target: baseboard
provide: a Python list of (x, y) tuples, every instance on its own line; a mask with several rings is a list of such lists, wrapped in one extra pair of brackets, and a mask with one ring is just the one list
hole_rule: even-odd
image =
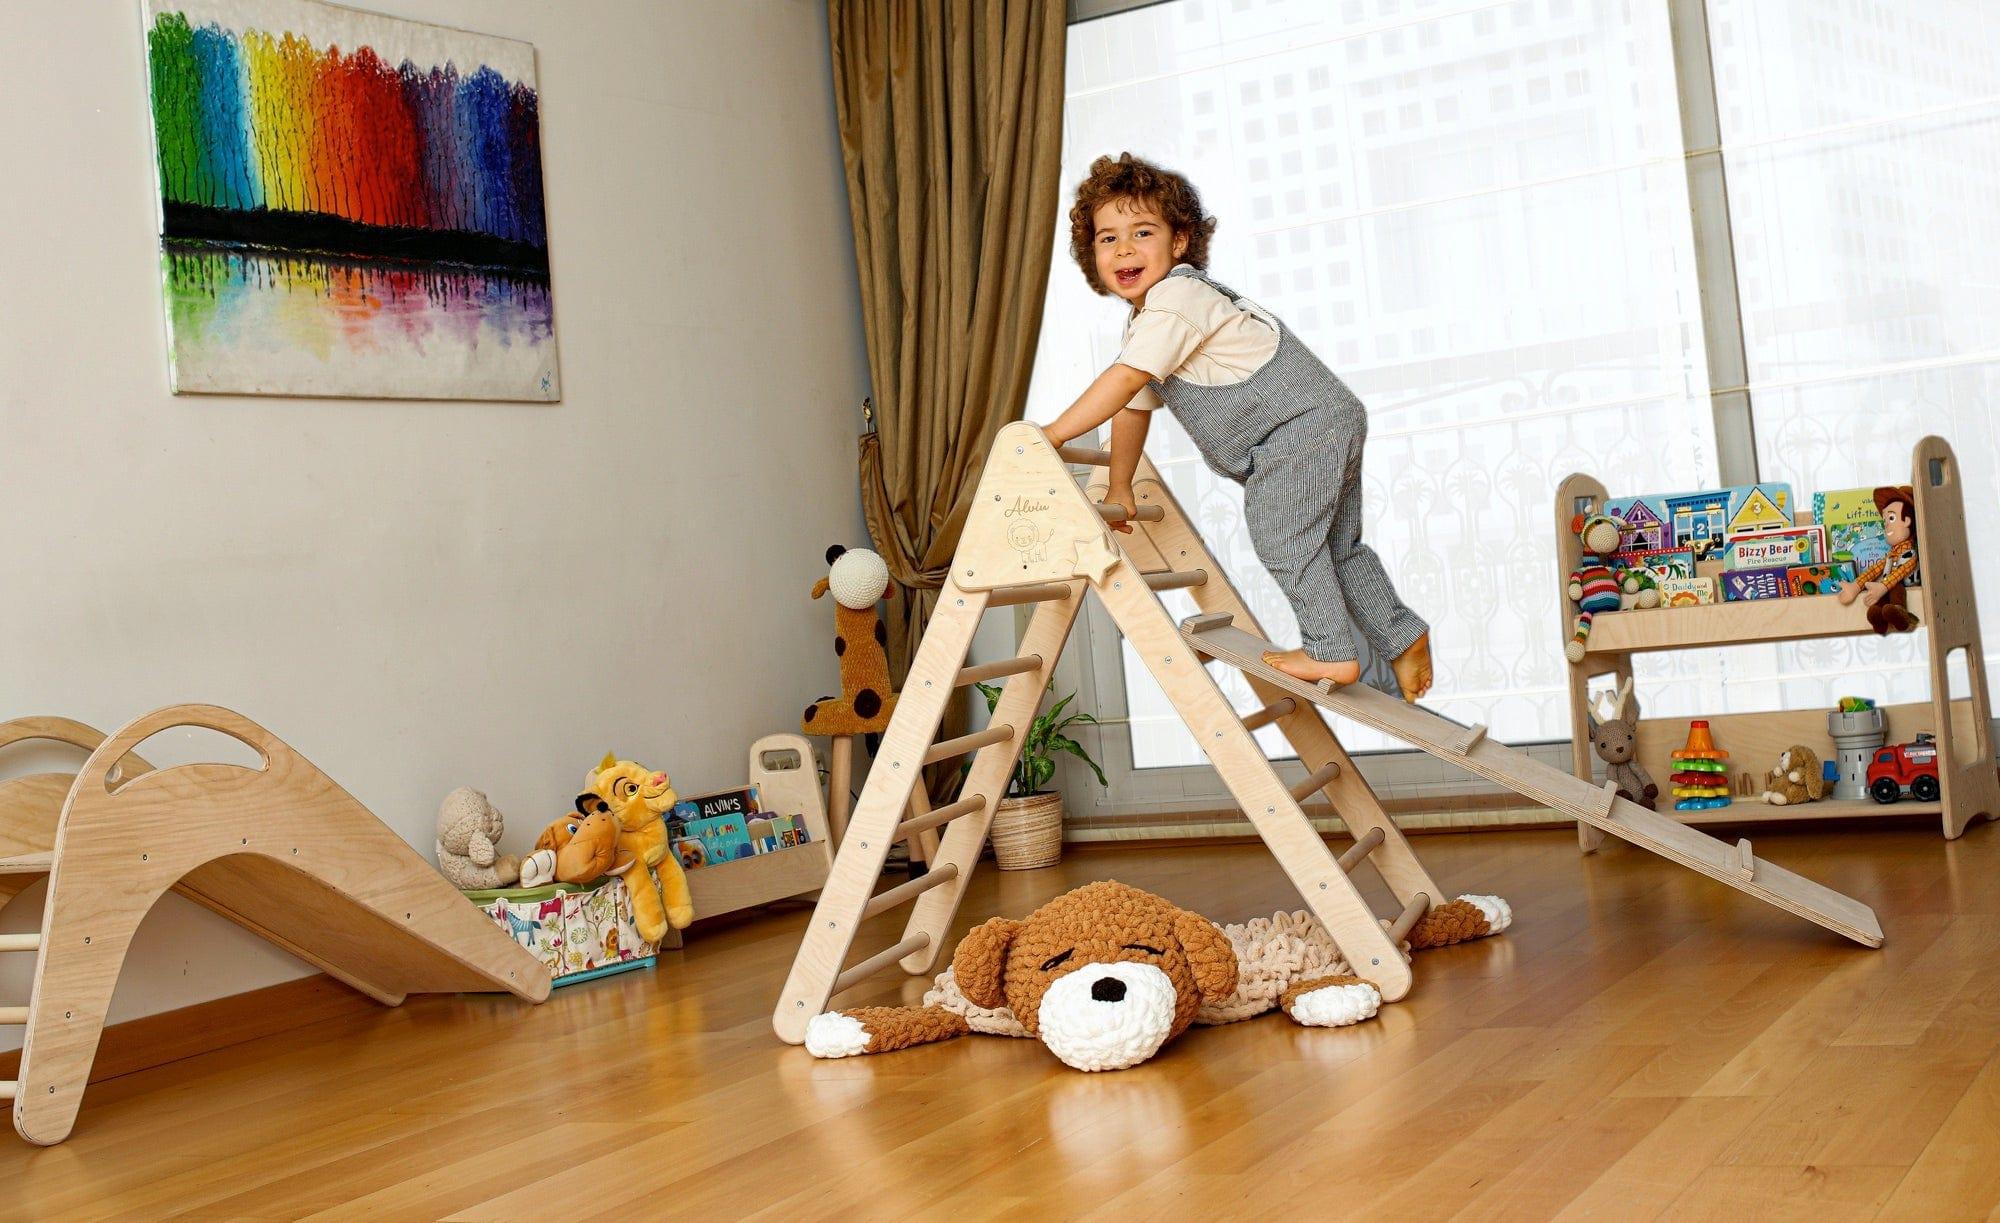
[[(321, 973), (113, 1025), (105, 1028), (88, 1080), (95, 1083), (331, 1019), (380, 1009), (375, 1001)], [(18, 1079), (19, 1051), (0, 1054), (0, 1078)]]

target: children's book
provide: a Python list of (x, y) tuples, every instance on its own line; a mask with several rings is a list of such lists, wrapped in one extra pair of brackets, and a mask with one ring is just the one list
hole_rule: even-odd
[(1816, 564), (1825, 560), (1824, 530), (1817, 525), (1778, 530), (1752, 535), (1734, 536), (1727, 541), (1722, 556), (1727, 569), (1755, 569)]
[(1785, 566), (1753, 570), (1727, 570), (1722, 575), (1722, 584), (1725, 601), (1746, 601), (1789, 597), (1791, 592), (1788, 577), (1788, 570)]
[(1624, 522), (1620, 552), (1648, 552), (1671, 547), (1671, 536), (1665, 519), (1663, 503), (1657, 498), (1647, 496), (1607, 500), (1602, 512)]
[(1738, 536), (1790, 529), (1795, 525), (1792, 510), (1792, 489), (1787, 483), (1764, 483), (1730, 488), (1725, 531), (1727, 537), (1734, 538)]
[(1836, 594), (1851, 581), (1854, 571), (1845, 561), (1791, 567), (1786, 572), (1791, 595), (1797, 597)]
[(1656, 580), (1671, 577), (1691, 577), (1695, 575), (1695, 557), (1691, 550), (1657, 549), (1619, 553), (1616, 559), (1626, 565), (1643, 566), (1652, 572)]
[(1671, 577), (1660, 579), (1659, 584), (1662, 600), (1661, 607), (1679, 607), (1712, 604), (1717, 601), (1716, 579), (1711, 576)]
[(1850, 562), (1856, 573), (1888, 555), (1888, 545), (1880, 513), (1873, 501), (1873, 487), (1817, 492), (1814, 497), (1814, 517), (1827, 533), (1825, 560)]
[(715, 865), (753, 856), (755, 851), (747, 831), (745, 815), (729, 814), (687, 821), (684, 839), (698, 840), (703, 848), (706, 861), (702, 865)]
[(750, 786), (680, 799), (669, 818), (685, 822), (725, 815), (743, 815), (760, 810), (757, 788)]

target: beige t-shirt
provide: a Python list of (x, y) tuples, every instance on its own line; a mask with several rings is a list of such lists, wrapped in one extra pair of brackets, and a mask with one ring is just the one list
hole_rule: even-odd
[[(1162, 381), (1172, 375), (1200, 385), (1224, 385), (1244, 381), (1271, 359), (1280, 343), (1277, 323), (1269, 314), (1244, 298), (1232, 301), (1198, 276), (1169, 276), (1148, 290), (1143, 308), (1133, 312), (1125, 328), (1123, 346), (1115, 362), (1143, 371)], [(1144, 387), (1127, 405), (1138, 410), (1154, 410), (1163, 404), (1151, 387)]]

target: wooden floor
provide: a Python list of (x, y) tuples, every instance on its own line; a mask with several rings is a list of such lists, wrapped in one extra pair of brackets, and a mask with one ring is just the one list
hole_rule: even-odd
[[(1651, 856), (1616, 846), (1582, 859), (1568, 831), (1421, 837), (1416, 848), (1448, 888), (1507, 895), (1518, 917), (1505, 936), (1419, 956), (1415, 991), (1370, 1023), (1342, 1031), (1300, 1030), (1278, 1016), (1192, 1033), (1145, 1067), (1104, 1075), (1069, 1071), (1035, 1043), (982, 1036), (881, 1057), (822, 1063), (772, 1038), (767, 1017), (806, 915), (801, 907), (706, 932), (651, 972), (561, 989), (539, 1010), (498, 998), (433, 998), (333, 1021), (93, 1086), (71, 1141), (47, 1151), (0, 1141), (0, 1210), (14, 1217), (515, 1218), (1425, 1218), (1958, 1218), (1985, 1217), (2000, 1195), (2000, 830), (1985, 826), (1946, 844), (1929, 821), (1903, 828), (1764, 834), (1758, 853), (1875, 904), (1888, 936), (1884, 950), (1866, 950)], [(1114, 876), (1226, 921), (1296, 904), (1260, 847), (1225, 848), (1074, 851), (1058, 869), (977, 878), (962, 922), (1000, 912), (1015, 915), (1076, 882)], [(887, 979), (842, 1001), (915, 999), (919, 984)], [(893, 941), (882, 923), (863, 946)]]

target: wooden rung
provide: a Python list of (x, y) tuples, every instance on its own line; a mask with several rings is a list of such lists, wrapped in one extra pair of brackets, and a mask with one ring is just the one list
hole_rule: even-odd
[(25, 1006), (0, 1007), (0, 1025), (24, 1025), (28, 1022), (29, 1008)]
[(1323, 789), (1341, 773), (1339, 762), (1329, 762), (1292, 787), (1290, 792), (1295, 801), (1304, 802), (1307, 798)]
[(958, 672), (954, 681), (954, 687), (965, 687), (977, 682), (1029, 672), (1040, 668), (1043, 661), (1039, 655), (1027, 655), (964, 668)]
[(1111, 459), (1111, 453), (1106, 450), (1070, 445), (1057, 447), (1058, 456), (1066, 463), (1083, 466), (1108, 467)]
[(897, 839), (920, 833), (965, 815), (976, 813), (988, 805), (984, 796), (976, 795), (910, 818), (899, 824), (896, 834)]
[(1096, 508), (1106, 522), (1114, 524), (1129, 521), (1161, 521), (1164, 517), (1164, 507), (1160, 505), (1141, 505), (1128, 511), (1125, 506), (1099, 503)]
[(988, 608), (1013, 606), (1027, 603), (1051, 601), (1067, 598), (1072, 590), (1068, 583), (1039, 583), (992, 590), (987, 604)]
[(1469, 754), (1485, 737), (1488, 728), (1483, 724), (1475, 723), (1464, 730), (1458, 738), (1448, 745), (1448, 750), (1454, 754), (1462, 756)]
[(52, 865), (53, 854), (47, 851), (0, 858), (0, 876), (39, 875), (49, 873)]
[(1006, 724), (998, 724), (974, 733), (934, 744), (925, 754), (922, 763), (928, 765), (988, 746), (1008, 741), (1013, 737), (1013, 728)]
[(1383, 843), (1384, 834), (1380, 827), (1370, 829), (1355, 841), (1355, 844), (1342, 854), (1337, 861), (1337, 865), (1345, 873), (1352, 873), (1353, 867)]
[(19, 1086), (18, 1081), (0, 1081), (0, 1101), (8, 1101), (16, 1098)]
[(1399, 943), (1425, 914), (1428, 910), (1430, 902), (1427, 894), (1419, 892), (1415, 894), (1388, 929), (1388, 938), (1391, 943)]
[(863, 920), (874, 917), (958, 876), (957, 864), (945, 863), (930, 871), (872, 897), (863, 910)]
[(0, 952), (27, 951), (38, 951), (42, 941), (40, 933), (26, 933), (24, 934), (8, 934), (0, 935)]
[(1189, 617), (1180, 624), (1181, 630), (1187, 634), (1198, 634), (1217, 628), (1229, 626), (1233, 621), (1233, 614), (1225, 612), (1199, 614)]
[(1739, 839), (1734, 848), (1733, 855), (1735, 869), (1744, 879), (1753, 879), (1755, 872), (1755, 861), (1752, 851), (1751, 842), (1747, 839)]
[(1292, 714), (1297, 710), (1297, 703), (1293, 697), (1284, 697), (1243, 717), (1242, 721), (1246, 729), (1254, 731)]
[(1206, 570), (1197, 569), (1190, 571), (1160, 571), (1144, 575), (1149, 587), (1155, 591), (1187, 588), (1205, 585), (1208, 576)]
[(919, 932), (841, 972), (835, 982), (831, 993), (837, 994), (885, 967), (927, 947), (930, 941), (929, 935)]

